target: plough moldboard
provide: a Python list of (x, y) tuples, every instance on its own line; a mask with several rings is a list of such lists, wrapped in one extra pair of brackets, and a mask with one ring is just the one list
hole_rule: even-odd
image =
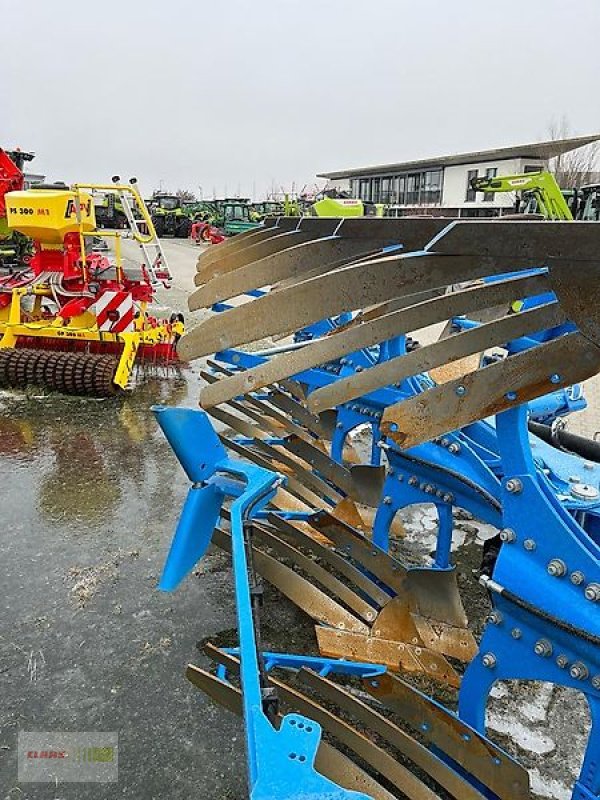
[[(577, 453), (561, 450), (556, 420), (583, 405), (579, 383), (600, 371), (599, 228), (590, 223), (467, 222), (438, 219), (275, 219), (200, 256), (191, 308), (211, 307), (215, 312), (181, 340), (180, 351), (187, 360), (212, 355), (202, 373), (201, 410), (156, 408), (157, 419), (192, 483), (160, 583), (164, 591), (176, 588), (212, 544), (231, 553), (239, 636), (236, 650), (208, 649), (215, 671), (188, 666), (188, 679), (222, 705), (244, 717), (250, 798), (530, 798), (528, 772), (487, 737), (484, 711), (496, 681), (545, 681), (584, 693), (593, 720), (581, 770), (571, 792), (577, 800), (600, 798), (600, 552), (600, 461), (595, 443), (570, 440)], [(491, 605), (482, 635), (476, 639), (465, 614), (452, 553), (453, 513), (461, 507), (499, 531), (483, 548), (480, 579)], [(259, 628), (263, 578), (314, 620), (319, 656), (262, 652)], [(415, 565), (405, 552), (399, 510), (421, 503), (434, 504), (438, 518), (436, 546), (428, 562)], [(457, 711), (445, 707), (415, 688), (424, 682), (458, 691)], [(369, 453), (352, 443), (351, 432), (366, 426), (373, 436)], [(240, 347), (267, 340), (262, 349)]]

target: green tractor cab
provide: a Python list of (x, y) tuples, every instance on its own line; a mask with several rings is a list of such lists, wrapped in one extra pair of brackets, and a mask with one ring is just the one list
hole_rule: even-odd
[(94, 205), (97, 228), (114, 229), (124, 229), (128, 225), (126, 216), (119, 198), (112, 193), (108, 193), (104, 194), (99, 192), (94, 198)]
[(259, 222), (251, 218), (251, 209), (250, 205), (247, 201), (229, 200), (224, 200), (222, 207), (222, 216), (223, 222), (222, 227), (226, 236), (231, 236), (258, 227)]
[(591, 184), (583, 186), (576, 190), (578, 200), (574, 217), (579, 220), (600, 222), (600, 184)]
[(147, 203), (156, 232), (158, 237), (169, 236), (183, 238), (189, 237), (191, 229), (191, 220), (183, 206), (182, 202), (177, 195), (159, 192), (155, 192), (152, 197)]
[(285, 216), (285, 206), (283, 202), (275, 201), (264, 201), (251, 204), (250, 213), (251, 218), (255, 221), (261, 221), (268, 216)]
[(260, 223), (252, 217), (252, 208), (248, 199), (242, 198), (225, 198), (202, 201), (186, 205), (186, 213), (195, 221), (205, 221), (218, 228), (228, 237), (258, 227)]

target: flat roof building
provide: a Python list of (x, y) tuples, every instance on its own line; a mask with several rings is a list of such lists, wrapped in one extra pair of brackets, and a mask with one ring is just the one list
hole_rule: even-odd
[(471, 179), (475, 177), (489, 177), (538, 171), (547, 167), (550, 159), (600, 140), (600, 134), (591, 135), (438, 157), (322, 173), (317, 176), (328, 180), (328, 187), (350, 192), (351, 196), (365, 201), (390, 205), (398, 215), (417, 214), (432, 214), (450, 216), (480, 217), (495, 216), (514, 211), (515, 198), (513, 193), (476, 193), (471, 187)]

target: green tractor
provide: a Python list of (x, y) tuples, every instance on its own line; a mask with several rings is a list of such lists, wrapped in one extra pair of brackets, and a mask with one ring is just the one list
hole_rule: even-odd
[(274, 201), (253, 202), (250, 207), (250, 215), (253, 221), (260, 222), (268, 216), (285, 216), (285, 206), (284, 202)]
[(188, 238), (191, 231), (191, 221), (190, 217), (184, 208), (181, 199), (176, 195), (160, 192), (155, 192), (147, 204), (158, 237), (169, 236), (181, 238)]
[(252, 218), (250, 200), (243, 198), (226, 198), (195, 202), (186, 206), (186, 212), (195, 221), (205, 221), (219, 229), (227, 236), (232, 236), (239, 233), (256, 228), (260, 224), (257, 220)]
[(231, 236), (258, 227), (259, 223), (251, 218), (251, 207), (248, 200), (236, 198), (230, 198), (216, 201), (223, 223), (219, 225), (227, 236)]
[(579, 220), (600, 222), (600, 184), (585, 185), (572, 191), (574, 196), (572, 206), (575, 218)]
[(114, 229), (121, 229), (126, 228), (128, 224), (126, 216), (119, 198), (114, 193), (108, 193), (104, 194), (99, 192), (94, 198), (94, 205), (97, 228)]

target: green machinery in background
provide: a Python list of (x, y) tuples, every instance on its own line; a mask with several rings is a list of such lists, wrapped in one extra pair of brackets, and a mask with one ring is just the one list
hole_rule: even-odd
[(261, 221), (268, 216), (296, 216), (296, 214), (286, 214), (286, 207), (285, 202), (271, 200), (269, 201), (255, 202), (251, 204), (250, 215), (253, 221)]
[(561, 189), (552, 174), (546, 171), (540, 171), (515, 175), (475, 178), (470, 182), (474, 191), (489, 192), (517, 192), (517, 199), (515, 209), (516, 213), (540, 213), (545, 219), (560, 220), (577, 220), (600, 221), (600, 184), (594, 184), (572, 189)]
[(163, 192), (155, 192), (147, 204), (158, 237), (169, 236), (183, 238), (187, 238), (190, 234), (192, 221), (184, 206), (182, 200), (176, 195)]
[(600, 184), (591, 184), (571, 190), (570, 195), (569, 204), (575, 219), (589, 221), (600, 221)]
[(384, 205), (372, 203), (349, 197), (342, 193), (333, 190), (324, 192), (314, 203), (302, 198), (292, 199), (286, 195), (283, 203), (271, 202), (255, 203), (252, 208), (265, 207), (264, 216), (305, 216), (328, 217), (360, 217), (367, 216), (384, 217)]
[(515, 213), (541, 213), (544, 218), (554, 220), (573, 220), (574, 216), (562, 191), (552, 174), (546, 171), (539, 171), (514, 175), (487, 177), (476, 177), (471, 180), (471, 186), (474, 191), (489, 193), (516, 192), (517, 196), (515, 208)]
[(253, 208), (248, 198), (224, 198), (191, 202), (184, 205), (184, 212), (190, 221), (202, 221), (207, 222), (217, 228), (227, 236), (232, 236), (252, 229), (258, 226), (261, 218), (253, 214)]
[(341, 217), (384, 216), (384, 208), (383, 204), (372, 204), (333, 193), (325, 194), (313, 204), (301, 198), (293, 199), (286, 195), (283, 201), (270, 200), (252, 203), (246, 198), (230, 198), (196, 201), (183, 204), (183, 212), (191, 222), (201, 221), (206, 222), (217, 228), (228, 237), (255, 228), (268, 216), (283, 216), (294, 217), (298, 216)]
[(322, 198), (316, 201), (309, 209), (309, 215), (321, 217), (384, 217), (384, 205), (367, 202), (357, 199), (325, 194)]
[(128, 225), (126, 216), (119, 197), (112, 193), (99, 193), (94, 196), (94, 205), (97, 228), (112, 229), (123, 229)]

